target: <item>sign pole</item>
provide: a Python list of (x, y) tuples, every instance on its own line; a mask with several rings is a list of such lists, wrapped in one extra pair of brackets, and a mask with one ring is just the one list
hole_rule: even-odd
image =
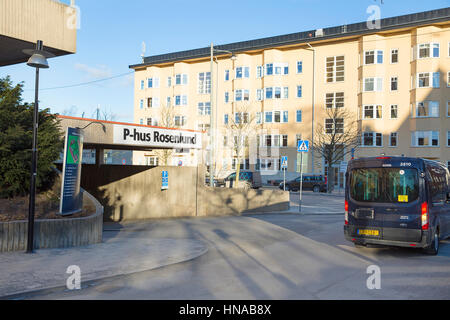
[(283, 177), (284, 175), (283, 180), (283, 188), (285, 192), (286, 190), (285, 186), (286, 180), (286, 168), (283, 168)]
[(301, 171), (300, 182), (299, 199), (299, 211), (301, 214), (302, 210), (302, 195), (303, 177), (303, 152), (301, 152), (301, 157), (300, 164), (301, 168), (300, 173)]

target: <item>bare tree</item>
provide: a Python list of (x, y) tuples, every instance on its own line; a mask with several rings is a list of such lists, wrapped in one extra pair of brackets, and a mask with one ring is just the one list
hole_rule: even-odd
[(315, 138), (312, 147), (315, 153), (323, 157), (327, 164), (328, 172), (328, 192), (331, 193), (334, 187), (334, 179), (335, 181), (333, 166), (344, 160), (346, 155), (352, 152), (352, 149), (356, 149), (360, 146), (361, 136), (361, 131), (359, 123), (355, 115), (348, 110), (342, 107), (326, 108), (325, 113), (325, 119), (324, 124), (319, 124), (315, 132)]
[(239, 187), (239, 181), (241, 161), (241, 157), (245, 156), (249, 149), (249, 145), (250, 137), (255, 134), (257, 128), (256, 119), (253, 112), (250, 112), (251, 106), (250, 104), (242, 104), (235, 108), (235, 113), (230, 117), (225, 127), (228, 142), (235, 155), (237, 160), (236, 165), (236, 181), (235, 186)]
[[(175, 112), (173, 107), (165, 105), (160, 107), (159, 118), (158, 122), (154, 122), (155, 126), (157, 123), (157, 125), (168, 128), (175, 128), (180, 127), (175, 124)], [(169, 160), (172, 156), (175, 150), (171, 149), (161, 149), (154, 151), (158, 158), (158, 163), (165, 166), (169, 165)]]

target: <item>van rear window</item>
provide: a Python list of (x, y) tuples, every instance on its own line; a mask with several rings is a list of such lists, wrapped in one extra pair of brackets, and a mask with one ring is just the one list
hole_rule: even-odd
[(350, 197), (357, 201), (368, 202), (399, 203), (407, 203), (417, 200), (419, 193), (419, 188), (418, 171), (415, 169), (391, 168), (362, 168), (358, 169), (352, 169), (350, 177)]

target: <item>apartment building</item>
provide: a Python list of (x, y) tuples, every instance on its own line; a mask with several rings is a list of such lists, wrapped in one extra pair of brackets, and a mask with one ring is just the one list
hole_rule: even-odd
[[(353, 117), (361, 130), (360, 144), (354, 152), (355, 157), (382, 155), (401, 155), (434, 159), (450, 165), (450, 8), (436, 10), (383, 19), (378, 29), (373, 29), (365, 22), (222, 45), (215, 48), (232, 52), (233, 56), (223, 51), (215, 53), (211, 75), (210, 47), (147, 57), (139, 64), (130, 66), (135, 72), (135, 95), (134, 116), (136, 123), (167, 126), (171, 124), (183, 128), (209, 131), (211, 119), (211, 90), (213, 90), (214, 128), (218, 129), (214, 137), (214, 156), (217, 172), (221, 175), (234, 170), (238, 162), (241, 169), (260, 170), (267, 179), (281, 177), (280, 157), (288, 156), (288, 177), (297, 176), (301, 168), (296, 143), (301, 139), (312, 141), (317, 137), (317, 127), (327, 132), (343, 132)], [(252, 121), (254, 137), (248, 137), (251, 146), (238, 156), (231, 146), (236, 137), (229, 133), (230, 122)], [(326, 162), (316, 153), (304, 154), (303, 172), (326, 173)], [(329, 119), (327, 109), (344, 108), (349, 118)], [(134, 163), (145, 163), (145, 159), (155, 157), (151, 153), (135, 152)], [(169, 124), (164, 115), (170, 110)], [(344, 161), (352, 156), (347, 154)]]

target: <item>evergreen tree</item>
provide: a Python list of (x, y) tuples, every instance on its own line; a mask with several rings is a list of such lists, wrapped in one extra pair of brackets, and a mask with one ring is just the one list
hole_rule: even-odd
[[(0, 198), (11, 198), (15, 196), (24, 196), (29, 194), (30, 182), (31, 160), (32, 156), (33, 116), (34, 104), (22, 103), (23, 83), (14, 86), (9, 76), (5, 78), (0, 78)], [(37, 187), (38, 191), (44, 191), (52, 186), (55, 174), (52, 168), (54, 162), (58, 159), (63, 148), (63, 136), (59, 128), (59, 123), (55, 115), (50, 114), (49, 109), (39, 111), (38, 142), (38, 156)]]

